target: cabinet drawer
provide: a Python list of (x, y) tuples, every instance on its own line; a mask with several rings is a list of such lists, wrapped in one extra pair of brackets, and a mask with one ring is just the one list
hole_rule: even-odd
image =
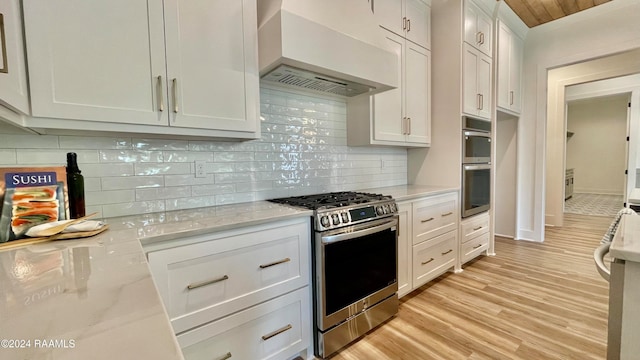
[(413, 243), (414, 245), (436, 236), (443, 234), (452, 230), (456, 230), (458, 222), (457, 199), (457, 193), (434, 196), (426, 200), (414, 203), (413, 214), (413, 228), (414, 232)]
[(306, 287), (197, 328), (178, 335), (177, 339), (186, 360), (205, 359), (285, 359), (307, 348), (310, 344), (309, 323), (306, 319), (310, 319), (309, 294), (309, 288)]
[(229, 313), (239, 310), (307, 285), (309, 281), (309, 222), (270, 228), (261, 227), (249, 232), (179, 247), (148, 253), (148, 260), (155, 281), (176, 333), (222, 317)]
[(488, 249), (489, 243), (489, 233), (487, 232), (476, 237), (465, 243), (461, 247), (461, 263), (463, 264), (476, 257), (484, 251)]
[(488, 213), (483, 213), (463, 221), (461, 226), (462, 230), (462, 237), (461, 242), (464, 243), (476, 237), (489, 231), (490, 218)]
[(414, 288), (420, 286), (438, 276), (448, 268), (454, 266), (456, 260), (457, 250), (457, 231), (453, 231), (439, 236), (432, 241), (426, 242), (413, 246), (413, 274)]

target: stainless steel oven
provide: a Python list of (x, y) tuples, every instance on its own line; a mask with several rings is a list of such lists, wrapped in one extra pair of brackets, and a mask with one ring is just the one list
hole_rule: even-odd
[(313, 221), (312, 256), (314, 327), (314, 354), (320, 358), (326, 358), (398, 313), (397, 282), (398, 207), (390, 196), (355, 192), (341, 192), (277, 199), (272, 201), (314, 210)]
[(482, 131), (468, 130), (463, 130), (463, 163), (491, 163), (491, 133)]
[(462, 201), (462, 217), (464, 218), (486, 211), (490, 209), (491, 164), (465, 164), (463, 166)]
[(397, 233), (398, 217), (394, 217), (372, 221), (358, 225), (340, 229), (316, 233), (315, 240), (315, 293), (317, 334), (316, 341), (317, 356), (324, 358), (336, 351), (397, 313), (398, 301), (397, 294)]

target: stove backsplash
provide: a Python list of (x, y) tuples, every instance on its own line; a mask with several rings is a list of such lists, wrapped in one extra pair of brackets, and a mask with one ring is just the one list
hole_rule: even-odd
[[(346, 104), (344, 100), (316, 97), (263, 87), (261, 93), (262, 138), (254, 141), (236, 142), (150, 139), (135, 137), (48, 136), (0, 134), (0, 167), (65, 165), (66, 152), (77, 152), (79, 166), (85, 178), (87, 213), (98, 211), (105, 217), (110, 217), (193, 208), (331, 191), (354, 190), (373, 187), (407, 184), (407, 151), (401, 148), (346, 147)], [(206, 160), (207, 178), (195, 178), (195, 160)]]

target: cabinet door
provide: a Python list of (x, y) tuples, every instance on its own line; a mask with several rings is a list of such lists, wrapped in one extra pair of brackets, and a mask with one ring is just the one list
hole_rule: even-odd
[(511, 50), (513, 33), (511, 31), (504, 23), (500, 22), (498, 29), (498, 37), (497, 72), (498, 70), (497, 79), (497, 105), (502, 108), (507, 109), (511, 108), (511, 98), (510, 91), (511, 93), (510, 81), (511, 83), (510, 74), (511, 72), (510, 67), (510, 54)]
[(523, 40), (518, 37), (515, 34), (511, 39), (509, 66), (509, 87), (511, 92), (510, 97), (511, 110), (517, 113), (520, 113), (522, 108), (522, 99), (521, 95), (522, 91), (521, 84), (521, 75), (523, 59)]
[(393, 49), (398, 57), (398, 67), (396, 71), (401, 82), (397, 88), (377, 94), (373, 96), (374, 115), (373, 124), (374, 139), (378, 141), (388, 141), (405, 142), (405, 130), (403, 124), (403, 99), (405, 96), (403, 71), (402, 71), (405, 54), (405, 50), (404, 46), (405, 40), (401, 37), (390, 32), (386, 32), (385, 38), (389, 48)]
[(430, 88), (430, 51), (425, 49), (410, 42), (406, 42), (405, 59), (405, 115), (408, 119), (409, 128), (407, 130), (407, 142), (425, 144), (430, 143), (430, 99), (431, 95)]
[(479, 117), (487, 119), (491, 119), (492, 115), (491, 110), (491, 99), (492, 95), (491, 90), (492, 68), (492, 62), (490, 58), (483, 54), (479, 54), (477, 65), (477, 74), (478, 78), (477, 82), (478, 86), (478, 91), (480, 95), (480, 106), (478, 112)]
[(484, 53), (491, 56), (492, 46), (492, 22), (490, 17), (471, 1), (467, 0), (465, 3), (464, 17), (465, 22), (464, 29), (464, 40), (468, 43)]
[(398, 237), (398, 297), (402, 297), (412, 290), (411, 280), (412, 278), (412, 239), (411, 241), (412, 233), (412, 218), (412, 206), (411, 201), (407, 203), (398, 203), (399, 226)]
[(374, 13), (379, 25), (399, 35), (404, 35), (405, 19), (403, 19), (403, 1), (399, 0), (376, 0), (374, 4)]
[(166, 112), (158, 111), (162, 103), (166, 104), (164, 87), (166, 74), (164, 40), (163, 10), (161, 2), (152, 0), (142, 1), (119, 0), (103, 1), (53, 0), (49, 1), (23, 1), (24, 11), (26, 42), (33, 116), (137, 124), (168, 124)]
[(239, 131), (256, 131), (258, 126), (259, 102), (259, 86), (257, 56), (257, 13), (255, 0), (231, 1), (218, 0), (212, 1), (190, 1), (164, 0), (165, 10), (168, 88), (170, 96), (170, 126)]
[(427, 4), (420, 0), (406, 0), (406, 16), (408, 20), (407, 27), (406, 38), (415, 43), (428, 49), (430, 49), (430, 8)]
[(463, 112), (472, 115), (477, 115), (480, 107), (480, 95), (478, 91), (477, 70), (477, 64), (479, 60), (479, 52), (467, 44), (464, 44), (463, 48), (464, 52), (463, 63)]
[(492, 72), (491, 67), (491, 59), (474, 48), (467, 44), (464, 45), (463, 72), (463, 112), (472, 115), (487, 119), (491, 119), (491, 76)]
[(0, 103), (14, 109), (25, 113), (29, 112), (28, 92), (27, 87), (22, 32), (22, 20), (19, 0), (3, 0), (0, 4)]

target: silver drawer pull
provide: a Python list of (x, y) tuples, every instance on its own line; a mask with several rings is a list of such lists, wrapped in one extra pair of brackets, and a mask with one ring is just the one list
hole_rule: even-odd
[(483, 244), (479, 244), (475, 246), (472, 248), (475, 249), (482, 247), (480, 246), (483, 246)]
[(430, 258), (430, 259), (426, 261), (421, 263), (423, 265), (425, 265), (435, 260), (433, 259), (435, 258)]
[(207, 280), (200, 282), (189, 284), (187, 287), (188, 290), (196, 289), (197, 288), (208, 285), (223, 281), (228, 279), (230, 278), (226, 275), (223, 276), (215, 279)]
[(482, 229), (482, 226), (478, 226), (480, 227), (473, 228), (473, 231), (476, 231)]
[(443, 217), (448, 216), (453, 214), (453, 212), (448, 212), (440, 215)]
[(229, 352), (227, 353), (221, 357), (220, 357), (215, 360), (226, 360), (231, 358), (232, 356), (231, 352)]
[(434, 220), (434, 218), (432, 217), (424, 220), (421, 220), (422, 223), (424, 223)]
[(454, 250), (450, 249), (447, 251), (440, 254), (445, 255), (450, 253)]
[(260, 268), (262, 269), (266, 268), (280, 264), (285, 263), (290, 261), (290, 258), (286, 258), (281, 260), (266, 264), (259, 265)]
[(288, 324), (288, 325), (282, 328), (268, 334), (262, 336), (261, 338), (266, 341), (267, 340), (284, 332), (293, 328), (291, 324)]

